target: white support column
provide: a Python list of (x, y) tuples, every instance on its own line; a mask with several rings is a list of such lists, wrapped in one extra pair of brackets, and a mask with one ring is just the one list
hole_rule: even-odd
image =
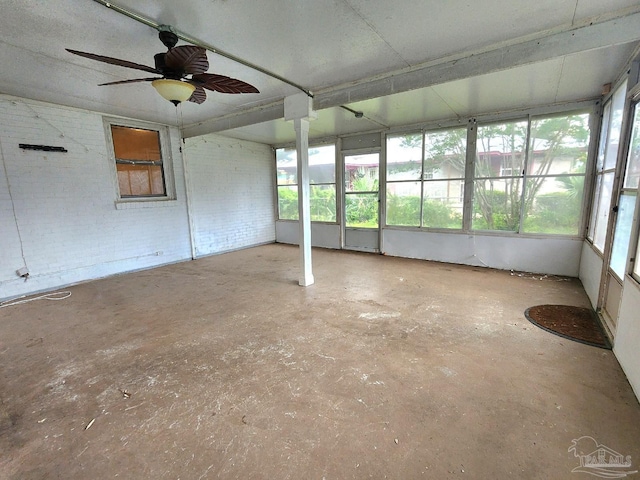
[(311, 240), (310, 201), (309, 170), (308, 143), (309, 121), (306, 119), (295, 119), (294, 124), (296, 135), (297, 165), (298, 197), (299, 225), (300, 269), (299, 285), (306, 286), (313, 284), (314, 280), (312, 269)]
[(285, 109), (285, 120), (293, 120), (296, 134), (297, 168), (298, 196), (299, 229), (300, 267), (299, 286), (308, 286), (314, 284), (314, 279), (312, 271), (311, 242), (310, 197), (308, 144), (309, 120), (316, 116), (311, 107), (311, 98), (304, 93), (300, 93), (286, 98), (284, 103)]

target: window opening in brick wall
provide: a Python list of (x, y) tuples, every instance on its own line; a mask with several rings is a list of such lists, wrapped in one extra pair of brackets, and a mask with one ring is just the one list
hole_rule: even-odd
[(151, 197), (166, 197), (166, 186), (159, 131), (116, 125), (111, 125), (111, 130), (120, 198)]

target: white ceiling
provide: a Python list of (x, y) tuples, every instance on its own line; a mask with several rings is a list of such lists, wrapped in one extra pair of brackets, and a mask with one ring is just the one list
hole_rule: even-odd
[[(598, 98), (604, 84), (612, 81), (636, 51), (640, 37), (640, 3), (636, 0), (475, 0), (400, 0), (272, 0), (263, 3), (252, 0), (115, 0), (115, 4), (159, 24), (166, 24), (192, 37), (277, 74), (313, 92), (318, 119), (311, 123), (310, 137), (314, 138), (451, 119), (533, 106)], [(209, 52), (210, 72), (236, 77), (258, 87), (260, 94), (228, 95), (210, 92), (204, 104), (183, 103), (177, 110), (146, 83), (98, 87), (99, 83), (143, 77), (148, 74), (71, 55), (64, 48), (91, 52), (153, 66), (153, 55), (164, 50), (155, 30), (93, 0), (3, 0), (0, 21), (0, 89), (2, 93), (150, 121), (182, 126), (187, 136), (216, 131), (235, 137), (276, 145), (296, 138), (292, 125), (282, 120), (283, 97), (300, 92), (297, 88), (221, 56)], [(359, 120), (339, 105), (365, 113)]]

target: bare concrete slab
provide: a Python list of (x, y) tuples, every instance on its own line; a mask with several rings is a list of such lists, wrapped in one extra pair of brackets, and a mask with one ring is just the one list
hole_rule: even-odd
[(640, 466), (640, 407), (612, 352), (572, 342), (537, 328), (524, 319), (523, 310), (536, 304), (590, 305), (578, 279), (512, 275), (507, 272), (348, 252), (313, 250), (315, 285), (305, 288), (298, 286), (298, 249), (283, 245), (270, 245), (69, 287), (71, 297), (58, 301), (41, 300), (0, 309), (0, 479), (78, 478), (179, 479), (309, 479), (518, 478), (527, 479), (594, 478), (586, 473), (571, 473), (581, 462), (570, 448), (572, 441), (586, 436), (632, 459), (634, 471)]

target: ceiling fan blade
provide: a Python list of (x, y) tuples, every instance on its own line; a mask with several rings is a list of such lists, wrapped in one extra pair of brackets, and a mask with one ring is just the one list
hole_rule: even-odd
[(172, 70), (183, 71), (187, 74), (202, 74), (208, 70), (209, 64), (205, 49), (192, 45), (186, 45), (172, 48), (165, 55), (165, 65)]
[(163, 78), (161, 77), (153, 77), (151, 78), (143, 78), (126, 80), (110, 82), (99, 84), (98, 86), (114, 85), (123, 84), (142, 82), (150, 82), (159, 79)]
[(70, 53), (91, 59), (110, 64), (144, 71), (161, 75), (163, 73), (158, 70), (154, 68), (128, 61), (110, 57), (69, 49), (65, 49)]
[(188, 101), (193, 102), (197, 104), (202, 104), (206, 99), (206, 94), (205, 90), (201, 87), (200, 86), (196, 86), (196, 88), (191, 96)]
[(246, 93), (259, 93), (259, 90), (254, 86), (240, 80), (221, 75), (204, 73), (200, 74), (192, 75), (192, 83), (197, 86), (201, 86), (207, 89), (223, 93), (235, 94)]

